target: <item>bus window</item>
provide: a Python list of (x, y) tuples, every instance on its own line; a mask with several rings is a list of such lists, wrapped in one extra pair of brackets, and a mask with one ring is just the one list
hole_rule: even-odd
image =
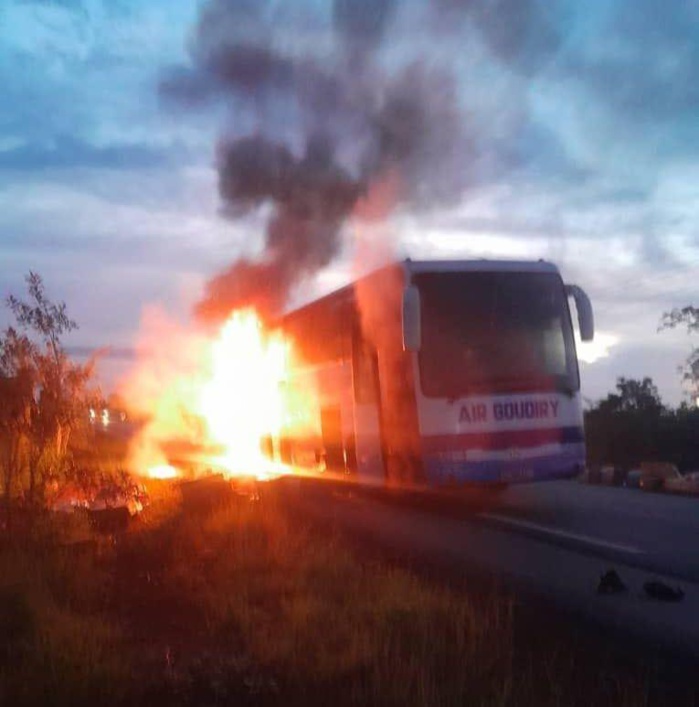
[(533, 272), (436, 272), (417, 275), (415, 281), (421, 291), (423, 338), (419, 361), (422, 391), (428, 396), (452, 398), (475, 392), (520, 392), (553, 389), (578, 390), (579, 381), (572, 331), (563, 284), (557, 275)]

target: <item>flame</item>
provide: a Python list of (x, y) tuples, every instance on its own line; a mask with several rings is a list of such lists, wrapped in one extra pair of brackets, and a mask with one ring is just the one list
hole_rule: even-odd
[(131, 449), (131, 466), (153, 478), (172, 478), (180, 474), (179, 466), (195, 471), (210, 470), (230, 476), (246, 476), (264, 480), (291, 470), (273, 458), (282, 434), (302, 426), (313, 416), (304, 411), (312, 400), (310, 393), (286, 385), (293, 351), (281, 332), (266, 330), (253, 309), (234, 311), (213, 338), (195, 330), (184, 330), (158, 316), (150, 315), (147, 323), (151, 328), (148, 353), (123, 387), (123, 394), (147, 421)]
[(147, 469), (147, 474), (150, 478), (163, 480), (177, 478), (179, 474), (176, 468), (169, 464), (164, 463), (162, 464), (158, 464), (151, 466)]
[(235, 311), (224, 325), (211, 350), (211, 376), (199, 394), (199, 412), (205, 423), (210, 440), (223, 447), (223, 452), (216, 461), (231, 474), (266, 476), (278, 471), (262, 450), (263, 440), (279, 438), (283, 419), (283, 394), (281, 388), (286, 376), (287, 347), (281, 335), (265, 334), (254, 310)]

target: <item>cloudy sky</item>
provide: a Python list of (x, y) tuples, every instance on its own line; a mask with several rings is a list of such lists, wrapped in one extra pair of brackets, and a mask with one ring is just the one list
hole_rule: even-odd
[[(133, 345), (144, 308), (157, 303), (185, 321), (208, 279), (243, 254), (254, 256), (264, 244), (265, 206), (233, 215), (221, 208), (215, 146), (256, 132), (284, 142), (292, 151), (323, 121), (337, 143), (338, 159), (351, 175), (361, 170), (362, 141), (372, 139), (363, 126), (320, 108), (310, 120), (295, 92), (256, 87), (242, 100), (220, 85), (231, 77), (215, 67), (216, 48), (240, 41), (262, 46), (293, 65), (295, 76), (306, 67), (322, 67), (328, 76), (350, 56), (361, 54), (362, 97), (378, 101), (390, 85), (415, 86), (434, 136), (420, 144), (419, 158), (399, 164), (411, 183), (379, 229), (393, 237), (400, 252), (416, 257), (506, 257), (551, 259), (590, 294), (597, 314), (598, 344), (583, 367), (584, 395), (596, 400), (613, 388), (616, 376), (653, 376), (665, 401), (675, 405), (682, 395), (677, 369), (693, 343), (683, 331), (657, 333), (660, 315), (669, 308), (697, 302), (699, 280), (699, 2), (649, 0), (399, 0), (336, 2), (317, 0), (210, 0), (0, 0), (0, 293), (18, 292), (29, 268), (42, 274), (52, 296), (65, 300), (81, 327), (69, 341), (73, 346)], [(350, 221), (336, 261), (294, 295), (300, 299), (343, 283), (353, 269), (353, 233), (378, 226)], [(116, 367), (104, 371), (111, 382)]]

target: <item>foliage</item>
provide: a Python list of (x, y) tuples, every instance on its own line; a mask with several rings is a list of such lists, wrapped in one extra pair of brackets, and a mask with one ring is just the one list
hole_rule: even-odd
[[(689, 305), (682, 308), (676, 308), (664, 314), (661, 320), (660, 329), (670, 329), (680, 326), (685, 325), (689, 334), (699, 333), (699, 308)], [(695, 394), (699, 396), (699, 347), (694, 347), (681, 368), (683, 379), (691, 385)]]
[(645, 377), (641, 381), (619, 377), (616, 385), (617, 393), (610, 393), (607, 398), (599, 403), (599, 410), (612, 413), (625, 412), (631, 412), (646, 413), (650, 415), (660, 415), (664, 410), (657, 388), (649, 377)]
[(685, 324), (690, 332), (699, 331), (699, 307), (687, 306), (682, 308), (676, 308), (664, 314), (662, 320), (662, 328), (672, 328), (678, 325)]
[(49, 349), (57, 365), (63, 355), (60, 336), (78, 328), (78, 324), (67, 316), (65, 303), (54, 303), (49, 300), (45, 292), (42, 279), (38, 274), (30, 271), (25, 279), (28, 291), (29, 301), (25, 302), (12, 295), (8, 296), (7, 303), (19, 325), (40, 335), (42, 341)]
[(690, 407), (684, 404), (675, 410), (668, 409), (661, 401), (656, 387), (649, 377), (642, 380), (619, 378), (616, 386), (617, 392), (609, 395), (586, 413), (586, 435), (588, 459), (592, 464), (612, 464), (629, 470), (644, 461), (665, 461), (675, 463), (680, 470), (699, 469), (699, 409)]
[(78, 327), (67, 315), (65, 302), (55, 303), (47, 297), (41, 277), (33, 271), (26, 277), (27, 291), (26, 301), (10, 294), (6, 303), (15, 318), (17, 327), (8, 327), (0, 336), (0, 440), (2, 451), (0, 462), (6, 506), (9, 510), (11, 496), (21, 494), (31, 506), (44, 502), (48, 480), (63, 478), (68, 468), (70, 440), (73, 435), (87, 419), (87, 407), (90, 401), (88, 386), (94, 362), (83, 365), (76, 364), (68, 359), (62, 344), (62, 336)]

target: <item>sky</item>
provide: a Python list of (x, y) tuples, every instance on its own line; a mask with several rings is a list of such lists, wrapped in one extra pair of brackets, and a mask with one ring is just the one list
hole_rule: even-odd
[[(350, 174), (359, 170), (363, 129), (321, 109), (310, 120), (287, 93), (247, 95), (247, 102), (226, 93), (210, 64), (215, 48), (250, 37), (301, 66), (336, 66), (348, 43), (371, 58), (362, 64), (371, 97), (401, 79), (423, 101), (429, 121), (417, 160), (400, 163), (410, 187), (379, 226), (349, 219), (335, 260), (295, 291), (292, 302), (341, 286), (352, 276), (357, 231), (388, 233), (399, 254), (418, 258), (486, 257), (553, 260), (567, 280), (583, 287), (593, 300), (598, 336), (594, 350), (581, 350), (583, 395), (591, 401), (606, 396), (619, 376), (654, 378), (664, 401), (675, 406), (683, 396), (678, 368), (696, 343), (683, 331), (657, 331), (662, 312), (698, 301), (699, 262), (699, 2), (647, 0), (381, 0), (356, 0), (354, 12), (338, 31), (337, 8), (321, 0), (208, 0), (0, 0), (0, 294), (20, 293), (28, 270), (40, 272), (52, 297), (65, 301), (81, 328), (66, 342), (72, 346), (134, 346), (144, 310), (157, 305), (186, 322), (207, 281), (239, 257), (259, 254), (265, 243), (266, 205), (230, 214), (219, 195), (216, 156), (222, 137), (233, 140), (261, 131), (297, 150), (312, 123), (336, 133), (339, 158)], [(105, 360), (101, 373), (109, 387), (126, 364)], [(386, 11), (375, 23), (363, 21), (377, 6)], [(2, 311), (0, 326), (10, 322)]]

